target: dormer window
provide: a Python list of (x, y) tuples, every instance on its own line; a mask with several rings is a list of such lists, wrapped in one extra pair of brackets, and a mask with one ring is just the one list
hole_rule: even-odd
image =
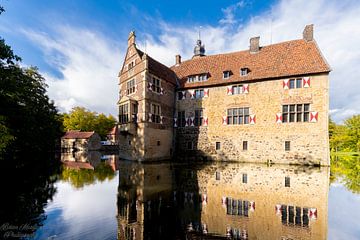
[(247, 68), (241, 68), (240, 72), (240, 76), (247, 76), (249, 71), (249, 69)]
[(199, 75), (199, 79), (198, 77), (199, 82), (206, 81), (207, 79), (207, 74), (203, 74)]
[(208, 74), (206, 73), (202, 74), (189, 76), (187, 78), (187, 82), (189, 83), (200, 82), (207, 81)]
[(231, 72), (229, 71), (223, 71), (223, 79), (227, 79), (230, 78)]
[(196, 81), (197, 76), (188, 76), (187, 82), (190, 83), (192, 83)]

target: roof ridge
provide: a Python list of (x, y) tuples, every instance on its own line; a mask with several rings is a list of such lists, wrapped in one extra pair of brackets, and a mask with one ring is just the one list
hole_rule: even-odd
[[(182, 61), (180, 65), (172, 65), (170, 68), (172, 69), (176, 67), (180, 66), (185, 63), (192, 61), (196, 61), (197, 59), (205, 59), (213, 57), (224, 56), (229, 55), (236, 54), (244, 52), (248, 52), (251, 50), (249, 49), (245, 49), (247, 50), (242, 50), (230, 52), (224, 53), (220, 53), (209, 55), (203, 56), (201, 57), (188, 59), (184, 61)], [(293, 40), (289, 40), (277, 43), (261, 46), (259, 47), (262, 48), (266, 48), (283, 44), (291, 42), (297, 42), (295, 41), (303, 42), (301, 41), (307, 42), (303, 39), (295, 39)], [(197, 60), (199, 61), (201, 60)]]

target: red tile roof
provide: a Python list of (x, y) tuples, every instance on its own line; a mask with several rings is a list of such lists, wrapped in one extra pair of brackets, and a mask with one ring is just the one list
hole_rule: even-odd
[[(323, 57), (315, 41), (306, 41), (302, 39), (298, 40), (289, 41), (262, 47), (257, 53), (252, 53), (248, 50), (230, 53), (198, 57), (182, 62), (180, 65), (171, 67), (179, 79), (180, 88), (190, 88), (224, 84), (238, 82), (270, 79), (318, 73), (327, 73), (331, 71), (329, 66)], [(208, 80), (203, 82), (187, 83), (187, 77), (191, 75), (201, 74), (202, 73), (208, 73)], [(240, 68), (248, 68), (249, 72), (247, 76), (240, 76)], [(223, 71), (231, 71), (232, 73), (229, 79), (223, 79)]]
[[(162, 79), (174, 84), (175, 85), (177, 84), (176, 79), (176, 75), (173, 70), (161, 63), (152, 58), (148, 55), (147, 54), (148, 64), (148, 68), (150, 73)], [(137, 49), (137, 51), (140, 57), (142, 57), (144, 53), (141, 50)]]
[(78, 130), (73, 130), (66, 132), (64, 136), (63, 135), (62, 139), (87, 139), (91, 137), (95, 132), (94, 131), (90, 132), (81, 132)]
[(116, 134), (118, 127), (117, 125), (113, 127), (108, 133), (108, 135), (116, 135)]

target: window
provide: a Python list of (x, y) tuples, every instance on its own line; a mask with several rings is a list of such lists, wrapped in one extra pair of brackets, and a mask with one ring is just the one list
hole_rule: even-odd
[(185, 111), (179, 111), (178, 114), (178, 126), (181, 127), (185, 127), (186, 124)]
[(134, 66), (134, 62), (132, 62), (128, 64), (128, 70), (132, 69)]
[(221, 148), (220, 142), (216, 142), (216, 150), (220, 150), (220, 146)]
[[(226, 211), (228, 215), (237, 215), (247, 217), (249, 217), (249, 208), (251, 208), (252, 207), (251, 202), (250, 202), (246, 200), (240, 200), (234, 199), (227, 197), (226, 200), (226, 206), (227, 210)], [(254, 202), (253, 204), (255, 204)]]
[(160, 79), (153, 77), (152, 80), (152, 84), (151, 88), (152, 86), (152, 91), (159, 93), (161, 92)]
[(120, 124), (124, 124), (129, 122), (129, 109), (128, 104), (124, 104), (119, 106), (119, 122)]
[(199, 89), (195, 90), (195, 98), (198, 99), (205, 97), (204, 96), (204, 90), (202, 89)]
[(181, 99), (185, 98), (185, 94), (184, 96), (185, 92), (180, 91), (179, 93), (178, 91), (178, 100), (183, 100)]
[(244, 151), (248, 150), (248, 142), (247, 141), (243, 141), (243, 149)]
[(207, 79), (207, 74), (202, 74), (198, 76), (198, 81), (200, 82), (208, 80)]
[(194, 124), (196, 126), (202, 126), (203, 122), (203, 110), (201, 109), (197, 109), (196, 111), (195, 109), (195, 113)]
[(160, 119), (161, 109), (159, 105), (155, 104), (151, 104), (151, 115), (152, 113), (151, 118), (152, 122), (156, 123), (160, 123)]
[(131, 94), (135, 92), (135, 79), (133, 79), (127, 82), (127, 95)]
[(241, 68), (240, 73), (241, 76), (246, 76), (248, 73), (248, 68)]
[(197, 76), (188, 76), (187, 82), (190, 83), (192, 83), (196, 81)]
[(285, 177), (285, 187), (290, 187), (290, 177)]
[(160, 140), (157, 140), (157, 146), (160, 146)]
[(216, 180), (220, 180), (220, 172), (216, 172)]
[(223, 79), (228, 79), (230, 76), (230, 71), (224, 71), (223, 74)]
[(207, 81), (207, 74), (199, 74), (201, 75), (196, 75), (188, 76), (187, 78), (187, 82), (189, 83), (200, 82)]
[(295, 79), (290, 79), (289, 82), (289, 87), (290, 89), (301, 88), (303, 87), (303, 83), (302, 78), (297, 78)]
[(232, 108), (227, 110), (227, 124), (231, 125), (242, 124), (249, 124), (249, 108)]
[(242, 175), (242, 181), (243, 183), (247, 183), (247, 174), (245, 173), (243, 174)]
[(310, 104), (291, 104), (289, 105), (283, 105), (282, 108), (283, 113), (282, 114), (282, 122), (309, 122), (309, 118)]
[(193, 150), (193, 142), (191, 141), (189, 142), (187, 142), (187, 150)]
[(290, 141), (285, 141), (285, 151), (290, 151)]
[(242, 94), (243, 92), (243, 85), (234, 85), (236, 86), (232, 86), (232, 93), (233, 95), (238, 94)]
[(137, 103), (136, 103), (132, 103), (132, 108), (131, 121), (135, 123), (137, 122), (138, 105)]

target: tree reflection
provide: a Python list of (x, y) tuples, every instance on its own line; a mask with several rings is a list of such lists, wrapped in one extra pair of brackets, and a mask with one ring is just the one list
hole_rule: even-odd
[(96, 166), (94, 170), (81, 168), (82, 169), (74, 169), (66, 167), (63, 168), (60, 177), (61, 180), (68, 182), (74, 187), (77, 188), (83, 188), (84, 186), (93, 184), (97, 181), (104, 182), (102, 181), (114, 179), (113, 178), (115, 177), (115, 172), (112, 168), (111, 166), (104, 162), (101, 162)]
[(332, 156), (331, 169), (331, 178), (330, 176), (331, 181), (339, 180), (340, 181), (351, 191), (354, 193), (360, 193), (360, 157), (358, 156)]
[[(46, 218), (44, 209), (48, 201), (51, 201), (56, 191), (54, 184), (57, 180), (57, 175), (59, 172), (60, 166), (59, 161), (55, 161), (54, 156), (45, 155), (47, 154), (37, 155), (32, 154), (26, 155), (22, 154), (21, 156), (4, 159), (2, 162), (0, 178), (1, 184), (1, 188), (3, 192), (3, 203), (0, 208), (0, 239), (20, 238), (32, 236)], [(25, 166), (20, 165), (25, 162), (30, 163)]]

